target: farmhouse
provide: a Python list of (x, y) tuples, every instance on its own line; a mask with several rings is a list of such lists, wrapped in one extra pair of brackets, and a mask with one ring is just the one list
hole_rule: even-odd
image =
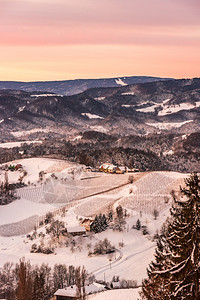
[(86, 172), (91, 172), (92, 171), (92, 167), (88, 166), (86, 166), (84, 170)]
[(127, 167), (121, 166), (119, 168), (119, 165), (116, 169), (116, 174), (123, 174), (127, 172), (127, 170), (128, 172)]
[(129, 171), (129, 169), (125, 166), (117, 166), (110, 163), (106, 163), (102, 164), (99, 168), (100, 173), (101, 172), (110, 173), (123, 174)]
[(86, 233), (86, 230), (84, 226), (77, 226), (75, 227), (67, 227), (67, 232), (73, 236), (78, 236), (82, 235)]
[(99, 168), (99, 171), (107, 173), (107, 172), (111, 173), (115, 173), (115, 171), (117, 167), (117, 166), (114, 165), (110, 163), (106, 163), (102, 164)]
[(18, 170), (23, 168), (21, 164), (17, 164), (15, 167), (15, 170)]
[(108, 172), (111, 173), (115, 173), (116, 171), (117, 166), (116, 166), (112, 164), (112, 166), (111, 164), (108, 168)]
[[(56, 300), (76, 300), (80, 298), (77, 295), (77, 286), (75, 285), (73, 285), (69, 287), (64, 288), (66, 289), (61, 289), (57, 290), (54, 296), (56, 296)], [(99, 292), (105, 290), (105, 286), (102, 285), (94, 282), (95, 283), (93, 283), (89, 285), (85, 286), (85, 294), (87, 295)]]
[(78, 299), (77, 294), (77, 288), (74, 286), (70, 286), (72, 287), (68, 287), (65, 289), (58, 289), (54, 295), (55, 297), (56, 295), (56, 300), (74, 300)]
[(90, 227), (94, 220), (89, 218), (85, 218), (82, 222), (82, 224), (81, 222), (82, 226), (84, 226), (86, 230), (86, 231), (90, 231)]
[(107, 163), (102, 164), (99, 168), (99, 171), (103, 172), (107, 172), (108, 168), (111, 164)]

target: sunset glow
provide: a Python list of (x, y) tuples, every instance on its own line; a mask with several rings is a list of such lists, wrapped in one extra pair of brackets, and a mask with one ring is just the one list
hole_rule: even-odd
[(198, 0), (168, 0), (164, 1), (154, 0), (150, 1), (144, 0), (126, 0), (122, 1), (116, 0), (59, 0), (55, 1), (49, 0), (0, 0), (0, 80), (20, 80), (24, 81), (41, 80), (55, 80), (81, 78), (92, 78), (134, 75), (147, 75), (180, 78), (185, 77), (199, 77), (200, 52), (200, 5)]

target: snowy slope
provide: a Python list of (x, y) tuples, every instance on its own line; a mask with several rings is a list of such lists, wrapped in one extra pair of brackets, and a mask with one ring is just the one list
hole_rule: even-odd
[(122, 289), (112, 290), (95, 294), (96, 295), (90, 295), (88, 298), (88, 300), (125, 300), (123, 299), (130, 300), (136, 300), (139, 298), (139, 294), (140, 288), (136, 288), (138, 289)]
[[(78, 202), (72, 201), (65, 214), (58, 211), (54, 218), (64, 221), (67, 226), (78, 226), (80, 216), (84, 217), (90, 213), (91, 215), (101, 212), (107, 212), (107, 207), (103, 205), (103, 201), (107, 199), (107, 205), (115, 206), (120, 203), (127, 209), (127, 215), (124, 231), (120, 232), (109, 229), (103, 232), (90, 236), (81, 238), (79, 237), (75, 238), (77, 245), (72, 253), (70, 247), (66, 247), (65, 240), (61, 238), (60, 245), (55, 247), (55, 254), (48, 255), (42, 254), (30, 253), (30, 249), (33, 243), (40, 243), (39, 237), (32, 241), (24, 236), (25, 230), (22, 235), (8, 237), (0, 236), (0, 268), (5, 262), (10, 261), (16, 263), (23, 256), (33, 264), (48, 263), (51, 267), (56, 263), (63, 263), (76, 266), (84, 264), (88, 272), (93, 272), (97, 279), (111, 281), (114, 275), (120, 276), (120, 279), (136, 280), (139, 285), (146, 274), (146, 267), (153, 258), (155, 243), (152, 238), (156, 231), (160, 229), (164, 221), (169, 214), (169, 203), (164, 206), (160, 206), (159, 217), (155, 220), (153, 216), (151, 210), (147, 211), (143, 210), (139, 206), (135, 208), (130, 200), (130, 188), (132, 191), (133, 197), (137, 197), (138, 201), (142, 203), (143, 197), (154, 190), (154, 194), (152, 198), (159, 194), (159, 201), (163, 202), (163, 197), (172, 187), (176, 189), (179, 184), (187, 174), (172, 172), (150, 172), (152, 173), (135, 174), (133, 185), (129, 183), (112, 191), (112, 190), (96, 196), (84, 198)], [(59, 203), (39, 203), (28, 198), (18, 200), (6, 206), (0, 207), (0, 233), (3, 226), (9, 226), (13, 230), (16, 224), (20, 222), (20, 226), (27, 226), (28, 219), (32, 222), (34, 216), (40, 216), (57, 208)], [(91, 192), (100, 191), (100, 188), (106, 189), (114, 184), (119, 185), (127, 181), (129, 174), (119, 175), (99, 174), (99, 177), (85, 180), (76, 180), (77, 184), (81, 187), (85, 186), (86, 190), (90, 190)], [(49, 172), (57, 169), (58, 180), (58, 187), (62, 181), (63, 171), (68, 170), (64, 162), (55, 160), (35, 160), (31, 159), (23, 162), (28, 168), (30, 178), (36, 179), (34, 172), (38, 171), (38, 163), (40, 162), (39, 166)], [(92, 249), (97, 241), (107, 238), (117, 249), (113, 255), (96, 255), (88, 256), (88, 244)], [(137, 295), (136, 290), (118, 291), (121, 298), (136, 299)], [(142, 225), (147, 226), (150, 235), (143, 235), (141, 230), (137, 230), (132, 227), (136, 224), (137, 219), (140, 219)], [(105, 293), (97, 295), (93, 297), (104, 297), (119, 299), (113, 294), (118, 292), (114, 292), (109, 294)], [(46, 246), (50, 243), (50, 238), (47, 234), (43, 241)], [(37, 233), (46, 231), (44, 226), (37, 229)], [(85, 195), (85, 192), (80, 190), (80, 194)], [(151, 205), (153, 200), (149, 199)], [(98, 300), (103, 298), (93, 298)]]

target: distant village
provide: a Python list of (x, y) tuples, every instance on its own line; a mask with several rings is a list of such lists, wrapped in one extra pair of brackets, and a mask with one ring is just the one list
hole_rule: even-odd
[(85, 171), (94, 171), (94, 172), (98, 171), (106, 173), (115, 174), (122, 174), (130, 172), (139, 172), (139, 169), (131, 169), (126, 166), (118, 166), (111, 163), (102, 163), (98, 169), (95, 169), (89, 166), (85, 168)]

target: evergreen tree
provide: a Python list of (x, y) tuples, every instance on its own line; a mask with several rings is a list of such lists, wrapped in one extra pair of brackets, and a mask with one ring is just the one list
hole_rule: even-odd
[(106, 230), (106, 229), (108, 226), (107, 219), (104, 213), (102, 216), (101, 223), (101, 227), (102, 231)]
[(96, 233), (103, 232), (101, 231), (107, 230), (105, 229), (109, 226), (108, 225), (107, 219), (104, 213), (102, 216), (101, 212), (98, 217), (96, 214), (94, 222), (91, 225), (91, 231), (92, 231)]
[(113, 211), (110, 211), (108, 214), (107, 220), (109, 221), (107, 222), (112, 222), (113, 220)]
[(98, 233), (99, 231), (99, 219), (97, 215), (96, 214), (94, 221), (91, 225), (91, 231), (94, 231), (92, 232)]
[(148, 279), (143, 281), (142, 291), (141, 295), (143, 299), (188, 299), (195, 300), (200, 299), (199, 283), (200, 281), (200, 251), (199, 247), (200, 243), (200, 177), (194, 172), (189, 178), (185, 180), (186, 187), (181, 190), (182, 197), (178, 200), (174, 195), (174, 204), (171, 210), (171, 217), (166, 224), (157, 242), (157, 246), (155, 256), (155, 262), (152, 262), (147, 270), (148, 274)]
[(116, 207), (116, 217), (115, 221), (116, 229), (120, 231), (124, 230), (123, 229), (123, 226), (125, 223), (123, 209), (121, 205), (120, 205)]
[(141, 229), (141, 223), (139, 219), (137, 219), (136, 225), (136, 229), (139, 230)]

